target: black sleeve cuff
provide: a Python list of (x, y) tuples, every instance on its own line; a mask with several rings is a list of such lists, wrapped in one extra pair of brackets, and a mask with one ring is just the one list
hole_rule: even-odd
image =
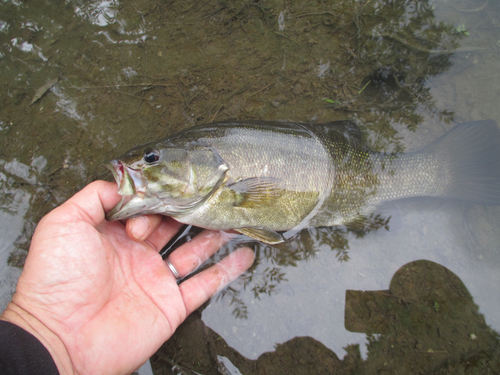
[(0, 320), (0, 368), (2, 374), (11, 375), (15, 374), (18, 375), (59, 375), (56, 365), (49, 352), (41, 342), (37, 338), (20, 327), (9, 322)]

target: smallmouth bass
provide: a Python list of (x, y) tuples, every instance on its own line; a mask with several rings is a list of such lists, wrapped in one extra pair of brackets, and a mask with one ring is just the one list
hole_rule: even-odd
[(446, 197), (467, 200), (486, 205), (500, 205), (500, 131), (493, 119), (463, 123), (455, 127), (429, 145), (416, 152), (397, 154), (370, 152), (363, 147), (359, 129), (352, 120), (313, 125), (284, 122), (225, 122), (205, 124), (181, 131), (164, 139), (133, 148), (118, 159), (111, 161), (109, 166), (118, 185), (118, 192), (123, 198), (106, 216), (107, 220), (120, 220), (144, 214), (162, 214), (170, 216), (180, 222), (210, 229), (234, 230), (265, 243), (274, 244), (285, 241), (279, 232), (322, 226), (333, 226), (348, 223), (373, 212), (379, 204), (397, 199), (421, 196)]

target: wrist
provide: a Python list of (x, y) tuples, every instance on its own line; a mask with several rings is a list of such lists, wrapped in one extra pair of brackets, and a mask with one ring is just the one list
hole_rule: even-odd
[(12, 302), (10, 302), (0, 317), (1, 320), (7, 321), (20, 327), (34, 336), (42, 343), (49, 352), (57, 367), (59, 372), (61, 375), (74, 374), (74, 371), (71, 360), (63, 341), (52, 331), (33, 315), (19, 306)]

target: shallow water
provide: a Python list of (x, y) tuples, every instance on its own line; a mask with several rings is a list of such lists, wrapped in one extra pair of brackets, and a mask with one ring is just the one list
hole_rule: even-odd
[[(25, 4), (15, 1), (0, 3), (0, 126), (1, 242), (0, 288), (2, 308), (10, 297), (20, 270), (10, 265), (22, 265), (35, 223), (45, 214), (95, 178), (112, 178), (101, 164), (138, 144), (155, 139), (192, 125), (226, 119), (286, 120), (318, 123), (349, 118), (357, 120), (374, 150), (418, 150), (460, 122), (491, 118), (500, 122), (500, 74), (497, 67), (500, 54), (500, 3), (486, 0), (288, 2), (284, 1), (123, 2), (49, 2), (38, 0)], [(363, 234), (323, 228), (303, 233), (295, 242), (276, 248), (257, 246), (258, 262), (253, 269), (187, 322), (153, 360), (156, 371), (178, 365), (187, 372), (214, 373), (233, 364), (246, 374), (272, 368), (274, 355), (294, 361), (296, 370), (329, 363), (321, 353), (330, 358), (348, 356), (334, 365), (346, 371), (351, 367), (370, 372), (404, 373), (403, 368), (418, 372), (495, 369), (498, 344), (495, 331), (500, 331), (500, 295), (496, 287), (500, 280), (500, 209), (463, 202), (422, 198), (393, 203), (390, 229), (373, 230)], [(460, 279), (484, 318), (464, 308), (471, 298), (460, 288), (461, 301), (446, 299), (448, 285), (458, 288), (450, 273), (434, 285), (433, 300), (417, 301), (389, 286), (397, 270), (420, 258), (445, 266)], [(398, 306), (361, 298), (356, 306), (349, 291), (385, 291)], [(431, 263), (418, 263), (413, 270), (425, 282), (441, 271)], [(408, 318), (396, 306), (422, 312)], [(308, 335), (326, 347), (295, 338)], [(287, 358), (287, 344), (301, 354)], [(224, 351), (220, 341), (239, 353)], [(370, 316), (363, 315), (361, 305), (369, 307)], [(425, 287), (414, 281), (412, 291)], [(304, 350), (318, 354), (307, 359)], [(456, 321), (471, 322), (461, 327)]]

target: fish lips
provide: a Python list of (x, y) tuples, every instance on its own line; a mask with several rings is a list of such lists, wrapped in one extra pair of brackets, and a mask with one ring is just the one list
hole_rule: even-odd
[(131, 168), (118, 160), (112, 160), (107, 166), (112, 173), (118, 186), (118, 194), (124, 196), (128, 196), (140, 193), (146, 194), (147, 188), (147, 180), (145, 179), (141, 170)]
[(106, 216), (106, 220), (110, 221), (121, 220), (148, 213), (151, 209), (155, 209), (161, 201), (155, 196), (150, 196), (146, 194), (147, 186), (147, 181), (140, 170), (133, 169), (118, 160), (113, 160), (105, 166), (111, 171), (118, 186), (118, 194), (122, 196), (121, 200)]

